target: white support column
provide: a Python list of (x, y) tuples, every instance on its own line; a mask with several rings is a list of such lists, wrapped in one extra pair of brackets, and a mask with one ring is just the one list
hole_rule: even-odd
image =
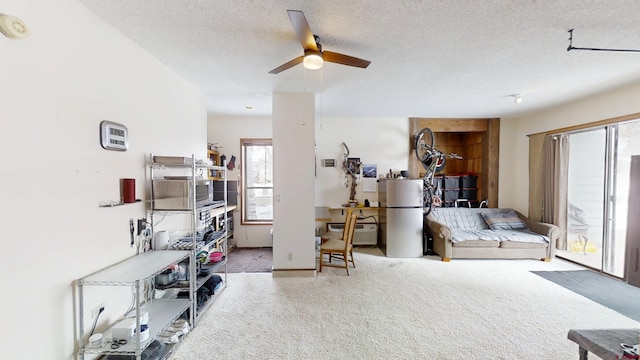
[(312, 93), (277, 93), (273, 93), (273, 140), (274, 162), (274, 211), (273, 234), (273, 276), (313, 276), (315, 272), (315, 196), (314, 186), (315, 166), (315, 99)]

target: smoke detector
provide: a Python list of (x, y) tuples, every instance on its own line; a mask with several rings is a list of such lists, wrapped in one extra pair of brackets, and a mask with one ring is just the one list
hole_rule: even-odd
[(0, 32), (9, 38), (14, 39), (25, 39), (29, 34), (29, 29), (27, 25), (21, 20), (16, 17), (9, 15), (4, 14), (0, 14)]

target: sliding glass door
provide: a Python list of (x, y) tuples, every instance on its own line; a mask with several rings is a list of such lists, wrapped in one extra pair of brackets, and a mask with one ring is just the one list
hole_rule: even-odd
[(567, 229), (567, 249), (558, 251), (557, 255), (618, 277), (624, 277), (624, 272), (630, 161), (631, 155), (640, 154), (640, 121), (617, 124), (569, 134), (569, 149)]
[(604, 197), (603, 193), (606, 163), (605, 159), (606, 139), (606, 129), (599, 129), (569, 134), (569, 160), (567, 206), (567, 251), (559, 251), (558, 255), (596, 269), (602, 270), (603, 229)]

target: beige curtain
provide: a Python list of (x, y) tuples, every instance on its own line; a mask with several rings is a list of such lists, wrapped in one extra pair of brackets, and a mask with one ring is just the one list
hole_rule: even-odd
[(543, 172), (543, 192), (542, 196), (543, 206), (542, 221), (555, 224), (560, 227), (561, 233), (557, 243), (557, 249), (563, 250), (567, 249), (566, 229), (567, 225), (567, 193), (568, 187), (569, 135), (564, 134), (562, 135), (550, 135), (545, 138), (545, 164)]
[(566, 234), (567, 216), (568, 163), (569, 159), (568, 145), (569, 141), (568, 135), (551, 135), (539, 134), (530, 136), (530, 149), (529, 160), (530, 164), (529, 219), (555, 224), (561, 228), (561, 234), (556, 247), (562, 250), (566, 250), (567, 246)]

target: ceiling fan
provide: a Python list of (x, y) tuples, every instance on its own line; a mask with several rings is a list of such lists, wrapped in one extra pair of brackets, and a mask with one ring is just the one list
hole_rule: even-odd
[(321, 68), (324, 61), (362, 68), (367, 68), (370, 63), (370, 61), (338, 53), (327, 51), (323, 51), (321, 46), (319, 37), (313, 34), (303, 12), (296, 10), (287, 10), (291, 22), (298, 38), (304, 50), (304, 55), (296, 58), (270, 71), (271, 74), (277, 74), (303, 62), (306, 69), (313, 70)]

